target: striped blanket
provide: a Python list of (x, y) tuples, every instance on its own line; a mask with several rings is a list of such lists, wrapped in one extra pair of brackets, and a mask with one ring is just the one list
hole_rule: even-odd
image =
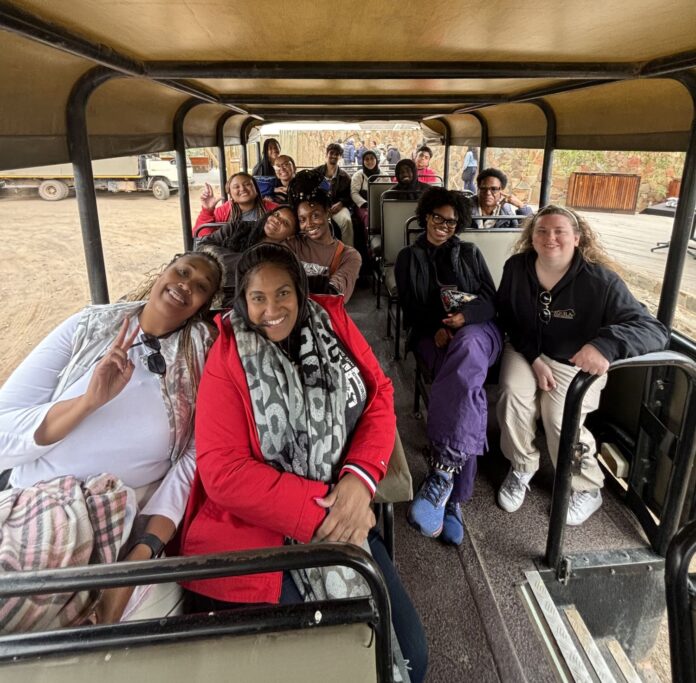
[[(127, 537), (134, 513), (135, 495), (114, 475), (102, 474), (82, 482), (71, 476), (62, 477), (24, 489), (16, 488), (0, 492), (0, 571), (7, 572), (82, 566), (116, 561), (121, 547)], [(33, 631), (79, 624), (89, 616), (99, 596), (98, 591), (85, 591), (73, 594), (54, 594), (0, 599), (0, 633)]]

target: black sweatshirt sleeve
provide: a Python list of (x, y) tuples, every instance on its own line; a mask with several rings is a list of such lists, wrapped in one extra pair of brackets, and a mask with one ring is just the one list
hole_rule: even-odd
[(668, 342), (668, 330), (648, 312), (644, 305), (638, 302), (618, 275), (613, 274), (608, 284), (602, 327), (598, 331), (596, 337), (589, 341), (610, 362), (664, 349)]
[(477, 247), (474, 247), (473, 256), (474, 263), (473, 265), (480, 284), (479, 292), (471, 292), (476, 294), (477, 298), (463, 305), (461, 309), (467, 324), (474, 323), (485, 323), (495, 318), (495, 288), (492, 277), (489, 270), (482, 253)]

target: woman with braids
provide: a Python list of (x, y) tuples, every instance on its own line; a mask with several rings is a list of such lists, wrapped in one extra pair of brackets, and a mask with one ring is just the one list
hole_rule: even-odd
[[(365, 339), (345, 311), (342, 297), (308, 295), (306, 274), (299, 260), (283, 245), (264, 243), (247, 250), (237, 266), (237, 298), (233, 310), (217, 321), (221, 332), (210, 353), (201, 384), (196, 421), (197, 470), (182, 530), (182, 554), (189, 555), (278, 546), (290, 543), (344, 541), (370, 551), (382, 568), (390, 594), (396, 640), (404, 656), (396, 659), (404, 675), (403, 659), (410, 661), (412, 682), (423, 681), (428, 653), (421, 623), (378, 536), (371, 502), (379, 482), (385, 474), (396, 436), (392, 387)], [(333, 568), (225, 578), (187, 582), (189, 612), (207, 612), (245, 603), (290, 603), (365, 595), (363, 582), (352, 571)]]
[[(497, 298), (500, 323), (509, 338), (504, 350), (499, 381), (501, 393), (497, 407), (502, 452), (511, 463), (511, 468), (498, 494), (499, 505), (506, 511), (515, 512), (522, 504), (531, 479), (538, 468), (540, 454), (535, 442), (537, 417), (542, 419), (550, 458), (556, 463), (566, 393), (572, 380), (580, 370), (603, 377), (591, 385), (583, 400), (581, 425), (587, 414), (598, 408), (600, 393), (606, 383), (606, 373), (612, 361), (663, 349), (668, 341), (667, 331), (631, 294), (585, 219), (576, 212), (549, 204), (526, 223), (513, 256), (506, 262)], [(573, 476), (567, 525), (580, 525), (601, 506), (603, 476), (595, 457), (596, 445), (592, 434), (582, 425), (580, 437), (583, 448), (581, 473)]]
[(427, 432), (430, 443), (430, 472), (415, 497), (408, 514), (409, 522), (428, 537), (439, 537), (448, 544), (460, 545), (464, 538), (464, 527), (460, 505), (472, 497), (478, 457), (482, 455), (486, 446), (487, 400), (484, 385), (489, 367), (498, 359), (502, 344), (500, 334), (494, 322), (494, 284), (482, 254), (474, 244), (460, 241), (455, 233), (469, 224), (470, 210), (460, 194), (443, 188), (431, 187), (420, 198), (416, 211), (419, 224), (424, 230), (412, 245), (403, 249), (397, 256), (395, 274), (405, 325), (409, 330), (409, 346), (427, 366), (433, 376), (428, 412)]
[(276, 207), (276, 203), (267, 198), (262, 198), (256, 180), (247, 173), (241, 172), (233, 175), (228, 182), (227, 189), (229, 200), (221, 204), (221, 199), (215, 196), (211, 185), (207, 182), (201, 196), (201, 210), (195, 224), (193, 232), (194, 236), (200, 238), (215, 232), (215, 228), (199, 228), (208, 223), (228, 223), (230, 230), (242, 230), (251, 231), (265, 215)]
[[(144, 560), (157, 556), (172, 537), (183, 515), (195, 467), (193, 432), (194, 407), (206, 353), (212, 342), (211, 327), (203, 320), (221, 283), (221, 265), (210, 255), (190, 252), (179, 256), (131, 296), (128, 302), (89, 306), (66, 320), (38, 345), (9, 378), (0, 391), (0, 469), (11, 470), (9, 485), (18, 492), (63, 477), (73, 477), (82, 482), (106, 471), (135, 492), (138, 513), (126, 560)], [(132, 587), (106, 591), (96, 610), (99, 622), (119, 621), (132, 592)], [(32, 554), (39, 561), (39, 547)], [(40, 568), (31, 564), (25, 569)]]

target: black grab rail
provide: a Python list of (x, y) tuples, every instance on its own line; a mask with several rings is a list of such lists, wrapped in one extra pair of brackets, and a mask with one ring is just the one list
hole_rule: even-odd
[(0, 636), (0, 662), (52, 654), (64, 654), (108, 648), (119, 648), (170, 642), (222, 633), (238, 635), (351, 623), (369, 623), (375, 632), (377, 680), (386, 683), (393, 682), (391, 631), (391, 607), (382, 572), (373, 558), (359, 547), (343, 543), (323, 543), (194, 556), (38, 571), (0, 573), (0, 598), (130, 586), (207, 579), (339, 565), (353, 569), (364, 578), (370, 589), (370, 598), (309, 602), (298, 605), (258, 605), (213, 615), (188, 615), (121, 623), (112, 625), (60, 629), (54, 631)]
[[(689, 402), (682, 423), (682, 434), (674, 458), (674, 467), (666, 498), (665, 508), (657, 533), (648, 533), (653, 549), (663, 557), (671, 540), (678, 528), (681, 511), (689, 483), (688, 475), (696, 450), (696, 403), (693, 399), (693, 390), (696, 385), (696, 363), (684, 355), (671, 351), (660, 351), (612, 363), (608, 371), (624, 368), (672, 367), (683, 371), (689, 382)], [(546, 565), (560, 575), (562, 570), (562, 553), (567, 513), (571, 492), (572, 467), (574, 458), (579, 452), (576, 446), (581, 414), (582, 401), (587, 390), (598, 377), (581, 371), (576, 376), (570, 384), (565, 400), (552, 500), (551, 513), (545, 558)]]
[(696, 552), (696, 520), (681, 529), (671, 542), (667, 552), (665, 567), (666, 600), (669, 630), (670, 654), (673, 681), (696, 682), (696, 658), (694, 652), (694, 627), (691, 604), (694, 593), (694, 587), (689, 576), (689, 566)]

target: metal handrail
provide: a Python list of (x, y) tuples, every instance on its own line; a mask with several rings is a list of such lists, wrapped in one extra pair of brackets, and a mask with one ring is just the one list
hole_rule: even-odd
[[(545, 558), (546, 565), (557, 572), (561, 572), (563, 542), (568, 508), (571, 492), (572, 468), (575, 446), (580, 425), (582, 403), (585, 393), (598, 377), (581, 371), (573, 379), (566, 394), (559, 445), (552, 500), (551, 513)], [(684, 415), (683, 422), (685, 432), (680, 440), (674, 459), (674, 470), (666, 497), (665, 511), (661, 519), (659, 536), (653, 543), (654, 550), (664, 556), (667, 545), (678, 528), (680, 512), (689, 482), (688, 474), (696, 449), (696, 402), (692, 401)], [(615, 362), (610, 365), (609, 371), (626, 368), (672, 367), (682, 370), (688, 379), (691, 390), (688, 395), (693, 397), (693, 389), (696, 384), (696, 362), (682, 354), (671, 351), (661, 351)]]
[(670, 544), (667, 552), (665, 566), (665, 581), (667, 610), (669, 630), (670, 654), (673, 681), (696, 681), (696, 659), (694, 655), (694, 631), (691, 610), (692, 591), (689, 575), (689, 565), (696, 552), (696, 520), (680, 530)]
[[(120, 562), (112, 564), (22, 572), (0, 572), (0, 598), (42, 594), (71, 592), (129, 586), (198, 580), (339, 565), (348, 567), (359, 573), (368, 584), (374, 608), (371, 623), (375, 633), (378, 681), (393, 682), (391, 634), (391, 607), (383, 575), (375, 560), (362, 549), (348, 543), (323, 543), (310, 545), (298, 545), (186, 557), (177, 557), (135, 562)], [(150, 644), (159, 640), (152, 630), (152, 620), (58, 631), (55, 640), (61, 640), (61, 632), (71, 639), (76, 649), (93, 649), (95, 644), (90, 645), (90, 635), (96, 643), (124, 647), (142, 644), (144, 636)], [(290, 617), (303, 611), (297, 606), (256, 607), (249, 613), (270, 615), (275, 627), (282, 630), (298, 620)], [(48, 637), (46, 633), (0, 636), (0, 660), (11, 650), (20, 649), (23, 640), (31, 641), (30, 654), (38, 653), (40, 645), (36, 638)], [(172, 636), (163, 631), (161, 641)], [(156, 620), (160, 632), (162, 620)], [(171, 617), (175, 625), (179, 617)]]

